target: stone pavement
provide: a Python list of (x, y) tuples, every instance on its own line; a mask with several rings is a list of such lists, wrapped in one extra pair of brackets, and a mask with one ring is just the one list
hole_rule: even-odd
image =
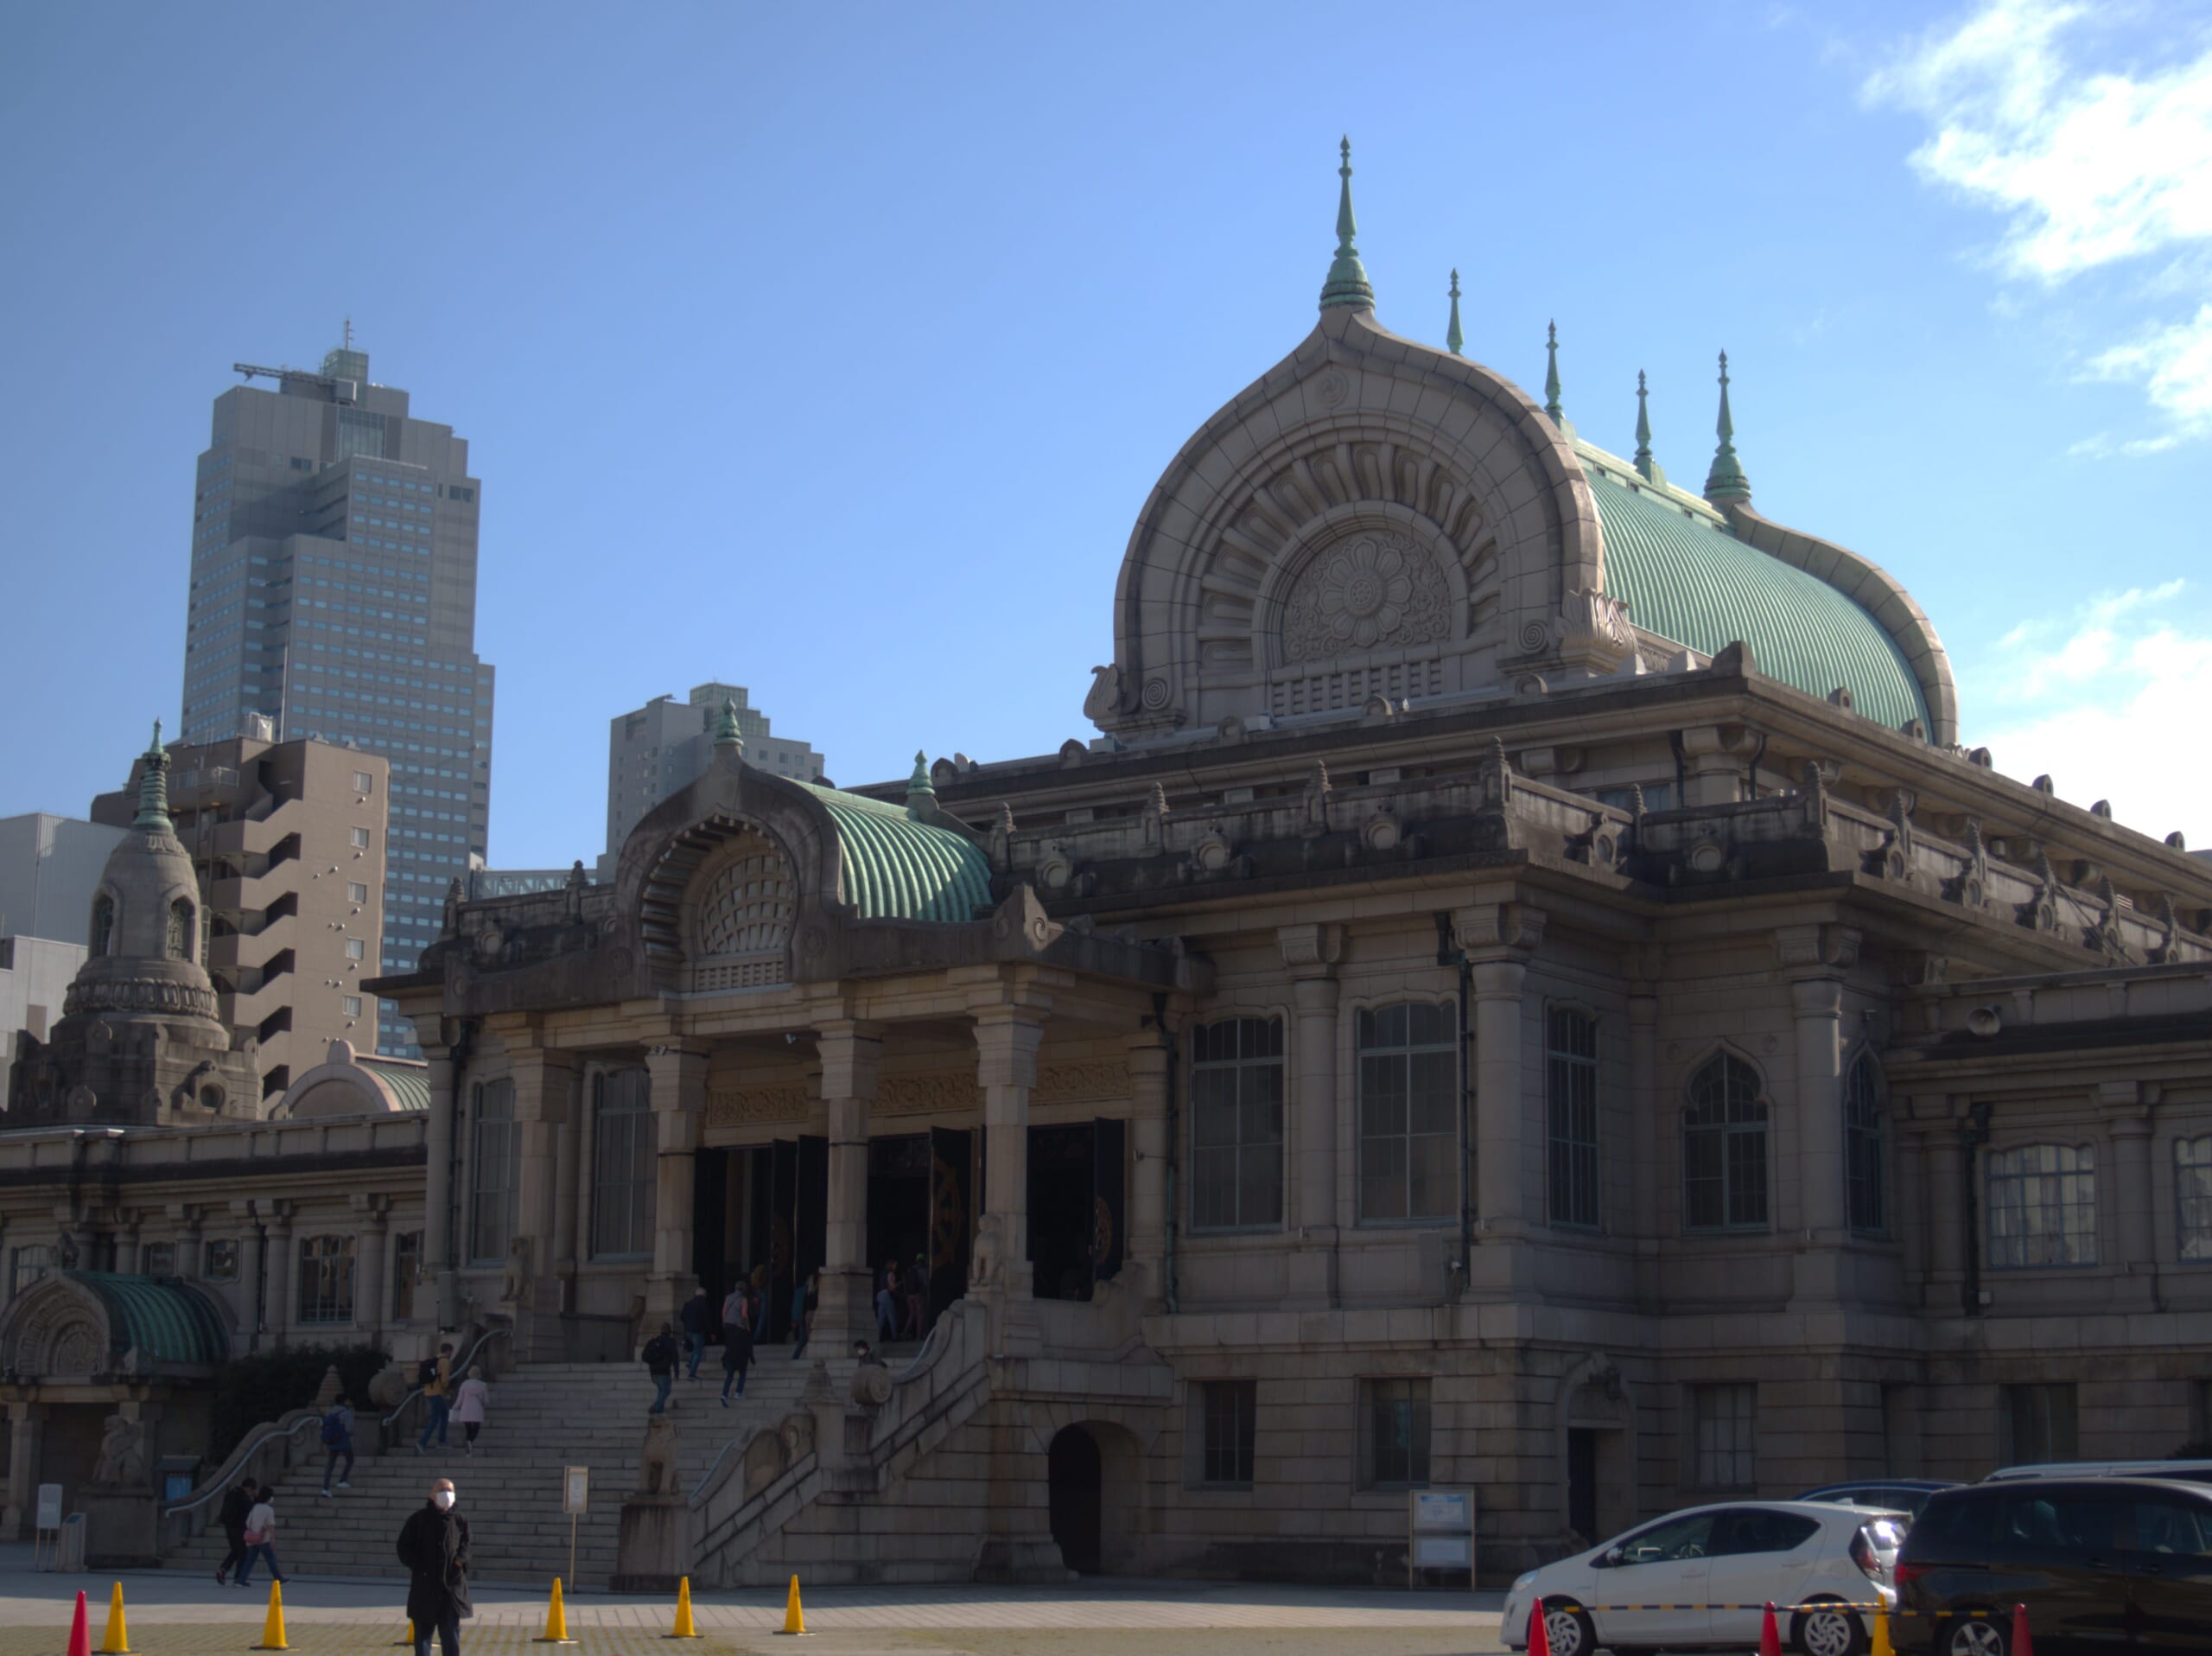
[[(1089, 1580), (1059, 1588), (931, 1587), (825, 1588), (804, 1598), (810, 1639), (803, 1645), (774, 1635), (783, 1619), (783, 1594), (758, 1589), (696, 1595), (696, 1656), (803, 1651), (815, 1656), (1457, 1656), (1497, 1650), (1498, 1595), (1266, 1586), (1238, 1583)], [(268, 1602), (265, 1581), (245, 1593), (176, 1571), (105, 1572), (68, 1576), (29, 1571), (28, 1547), (0, 1546), (0, 1656), (60, 1656), (77, 1590), (86, 1592), (97, 1652), (111, 1583), (123, 1582), (133, 1656), (232, 1656), (257, 1642)], [(404, 1584), (391, 1582), (291, 1576), (283, 1594), (289, 1644), (305, 1656), (391, 1649), (404, 1634)], [(568, 1601), (569, 1629), (580, 1656), (668, 1656), (673, 1600), (583, 1593)], [(478, 1614), (462, 1630), (466, 1656), (539, 1656), (545, 1595), (487, 1588), (476, 1594)]]

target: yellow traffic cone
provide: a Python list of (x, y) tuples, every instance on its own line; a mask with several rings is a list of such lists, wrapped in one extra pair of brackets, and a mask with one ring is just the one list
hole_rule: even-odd
[(1876, 1611), (1872, 1642), (1868, 1656), (1894, 1656), (1890, 1626), (1890, 1617), (1887, 1609)]
[(394, 1647), (412, 1646), (415, 1641), (415, 1625), (410, 1617), (406, 1621), (406, 1629), (405, 1635), (402, 1640), (394, 1641)]
[(272, 1581), (262, 1642), (251, 1647), (256, 1650), (283, 1651), (289, 1649), (283, 1617), (280, 1583)]
[(701, 1637), (695, 1624), (690, 1598), (688, 1576), (680, 1579), (678, 1597), (673, 1628), (671, 1634), (664, 1637), (671, 1639), (690, 1639)]
[(118, 1580), (113, 1585), (105, 1636), (100, 1650), (101, 1656), (130, 1656), (128, 1643), (123, 1590)]
[(532, 1642), (562, 1645), (574, 1644), (577, 1642), (569, 1636), (565, 1621), (565, 1613), (561, 1581), (557, 1577), (553, 1580), (543, 1635)]
[(811, 1636), (804, 1626), (798, 1575), (794, 1574), (791, 1578), (787, 1596), (787, 1606), (784, 1626), (775, 1631), (778, 1635)]

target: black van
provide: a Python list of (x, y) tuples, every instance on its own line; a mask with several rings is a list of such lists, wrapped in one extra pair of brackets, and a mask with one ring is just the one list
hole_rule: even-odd
[(1939, 1652), (1943, 1656), (2008, 1656), (2012, 1606), (2026, 1605), (2037, 1656), (2122, 1650), (2202, 1652), (2212, 1647), (2212, 1488), (2175, 1480), (2106, 1478), (2018, 1481), (1961, 1487), (1934, 1494), (1911, 1527), (1896, 1564), (1900, 1649)]

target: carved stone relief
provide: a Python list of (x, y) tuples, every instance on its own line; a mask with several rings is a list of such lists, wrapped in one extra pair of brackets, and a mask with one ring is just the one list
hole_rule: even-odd
[(1319, 660), (1379, 648), (1411, 646), (1439, 641), (1447, 635), (1450, 616), (1450, 591), (1433, 555), (1405, 536), (1388, 530), (1363, 530), (1318, 552), (1294, 583), (1286, 603), (1281, 631), (1283, 659), (1294, 663)]

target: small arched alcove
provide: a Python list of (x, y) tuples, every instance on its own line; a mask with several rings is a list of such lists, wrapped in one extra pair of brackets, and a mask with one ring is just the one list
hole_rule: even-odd
[(1048, 1502), (1052, 1533), (1068, 1567), (1084, 1575), (1134, 1573), (1141, 1567), (1141, 1446), (1128, 1429), (1106, 1422), (1090, 1420), (1066, 1426), (1055, 1434), (1048, 1447)]

